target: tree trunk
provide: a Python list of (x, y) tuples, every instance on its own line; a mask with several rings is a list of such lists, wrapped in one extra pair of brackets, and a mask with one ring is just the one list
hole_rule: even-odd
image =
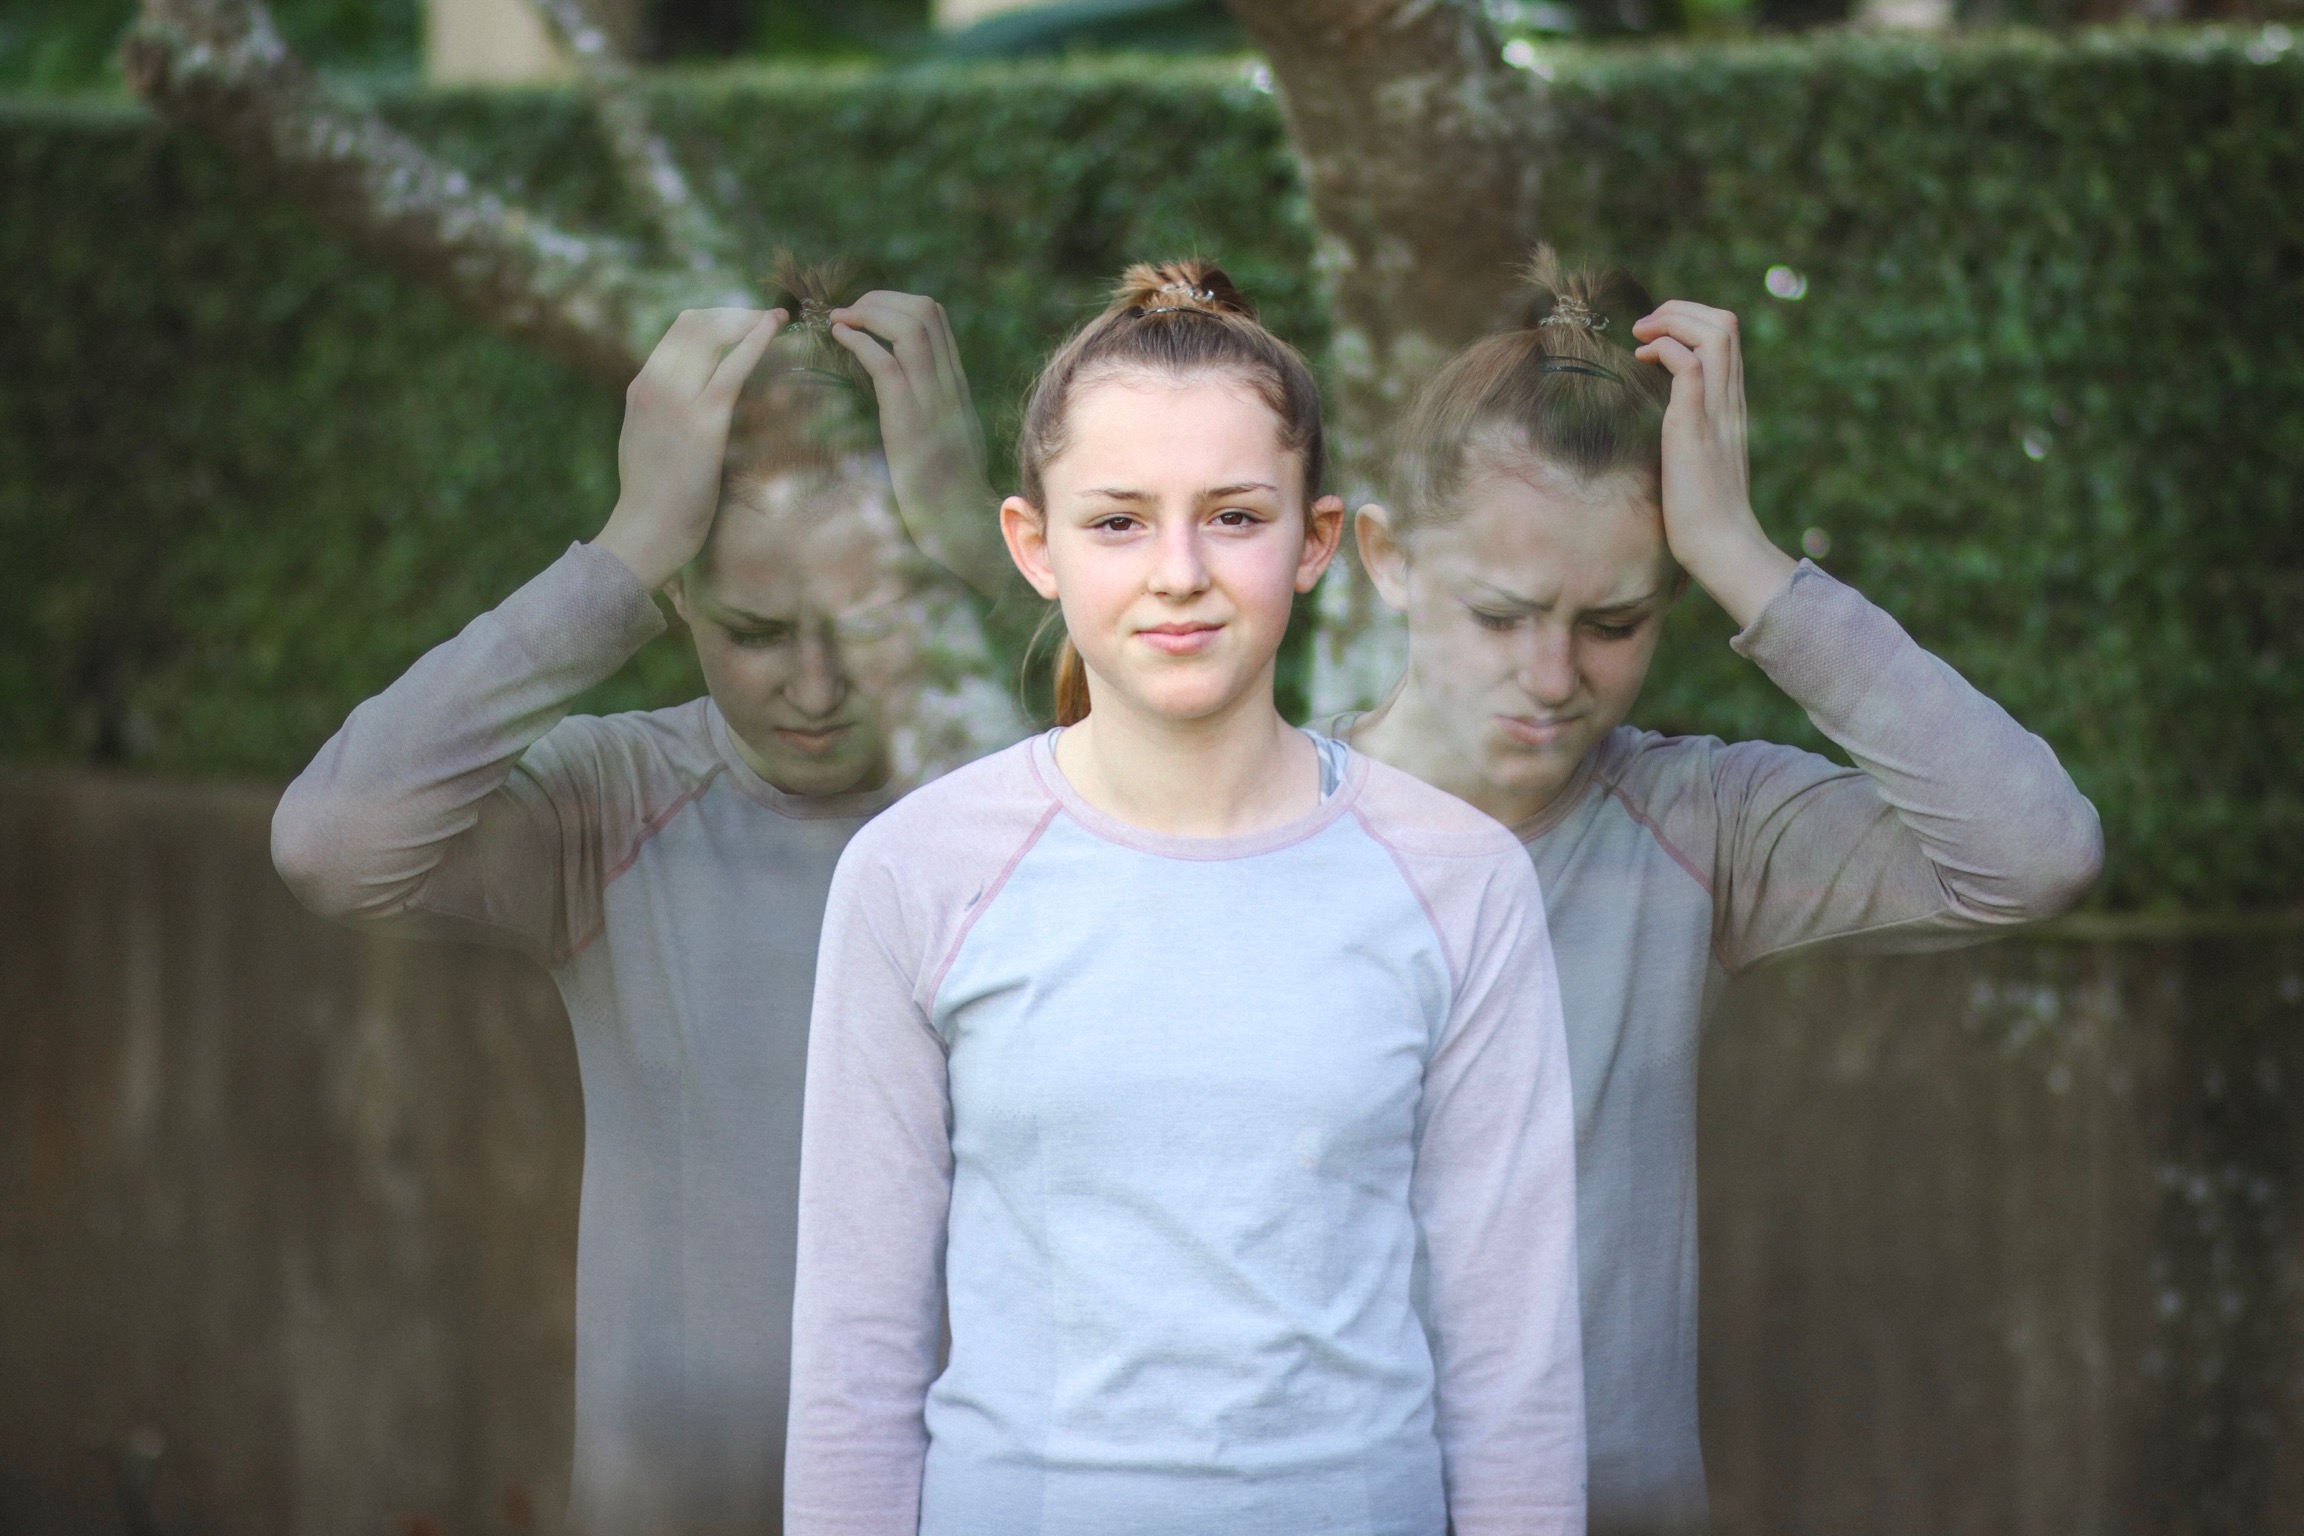
[[(1308, 189), (1318, 234), (1316, 260), (1331, 314), (1336, 486), (1354, 504), (1381, 495), (1391, 423), (1426, 377), (1465, 343), (1507, 321), (1518, 269), (1538, 234), (1548, 112), (1541, 81), (1507, 63), (1482, 13), (1462, 0), (1228, 0), (1268, 59)], [(1365, 706), (1399, 676), (1400, 645), (1356, 559), (1349, 559), (1325, 583), (1312, 693), (1316, 713)]]

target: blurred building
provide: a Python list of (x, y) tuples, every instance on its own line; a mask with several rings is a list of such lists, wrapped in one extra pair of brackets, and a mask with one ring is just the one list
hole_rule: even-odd
[(560, 79), (573, 74), (572, 63), (528, 0), (424, 0), (424, 73), (431, 83), (511, 83)]
[(1061, 0), (933, 0), (933, 21), (940, 31), (954, 31), (967, 27), (993, 16), (1011, 12), (1045, 8)]

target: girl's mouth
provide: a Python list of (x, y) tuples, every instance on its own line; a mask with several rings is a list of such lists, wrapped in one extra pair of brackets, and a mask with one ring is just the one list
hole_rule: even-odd
[(1539, 748), (1557, 746), (1569, 736), (1576, 723), (1575, 717), (1543, 719), (1498, 714), (1495, 718), (1508, 739), (1526, 747)]
[(1137, 630), (1137, 637), (1158, 651), (1170, 655), (1188, 655), (1207, 649), (1221, 632), (1223, 626), (1215, 623), (1195, 622), (1165, 624)]
[(816, 756), (827, 754), (838, 744), (849, 728), (846, 724), (812, 731), (776, 727), (775, 733), (779, 739), (803, 755)]

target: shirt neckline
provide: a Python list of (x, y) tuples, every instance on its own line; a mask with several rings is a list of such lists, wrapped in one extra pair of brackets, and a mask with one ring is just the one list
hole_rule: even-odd
[(1063, 728), (1058, 726), (1025, 742), (1028, 763), (1041, 788), (1083, 829), (1102, 840), (1165, 858), (1209, 862), (1255, 857), (1279, 851), (1315, 836), (1353, 809), (1367, 776), (1369, 760), (1345, 743), (1339, 743), (1346, 755), (1338, 787), (1308, 812), (1285, 823), (1243, 834), (1215, 837), (1197, 837), (1163, 833), (1139, 827), (1091, 806), (1066, 779), (1054, 756), (1054, 745)]
[(896, 797), (887, 786), (832, 795), (807, 796), (790, 794), (765, 779), (744, 759), (715, 700), (706, 695), (704, 702), (710, 740), (723, 768), (739, 792), (779, 814), (796, 819), (850, 819), (867, 817), (886, 807)]
[(1596, 777), (1600, 758), (1611, 751), (1616, 734), (1614, 729), (1581, 758), (1570, 779), (1552, 801), (1539, 811), (1511, 825), (1510, 831), (1523, 844), (1531, 843), (1563, 822), (1585, 798)]

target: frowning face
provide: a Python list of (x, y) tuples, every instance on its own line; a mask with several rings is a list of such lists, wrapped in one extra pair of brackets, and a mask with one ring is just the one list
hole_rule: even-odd
[(1626, 718), (1640, 691), (1680, 579), (1669, 556), (1652, 487), (1635, 476), (1585, 483), (1515, 454), (1470, 467), (1445, 518), (1399, 536), (1381, 507), (1362, 511), (1362, 552), (1383, 598), (1407, 618), (1410, 640), (1408, 675), (1387, 713), (1394, 717), (1391, 741), (1413, 741), (1422, 761), (1400, 764), (1510, 823), (1540, 811), (1570, 782), (1581, 759)]
[(825, 795), (877, 787), (890, 777), (890, 724), (904, 718), (922, 683), (921, 625), (909, 619), (914, 600), (911, 557), (896, 524), (884, 474), (862, 458), (836, 470), (795, 473), (754, 480), (725, 498), (704, 553), (674, 583), (674, 602), (689, 626), (705, 681), (747, 762), (769, 782), (794, 795)]

